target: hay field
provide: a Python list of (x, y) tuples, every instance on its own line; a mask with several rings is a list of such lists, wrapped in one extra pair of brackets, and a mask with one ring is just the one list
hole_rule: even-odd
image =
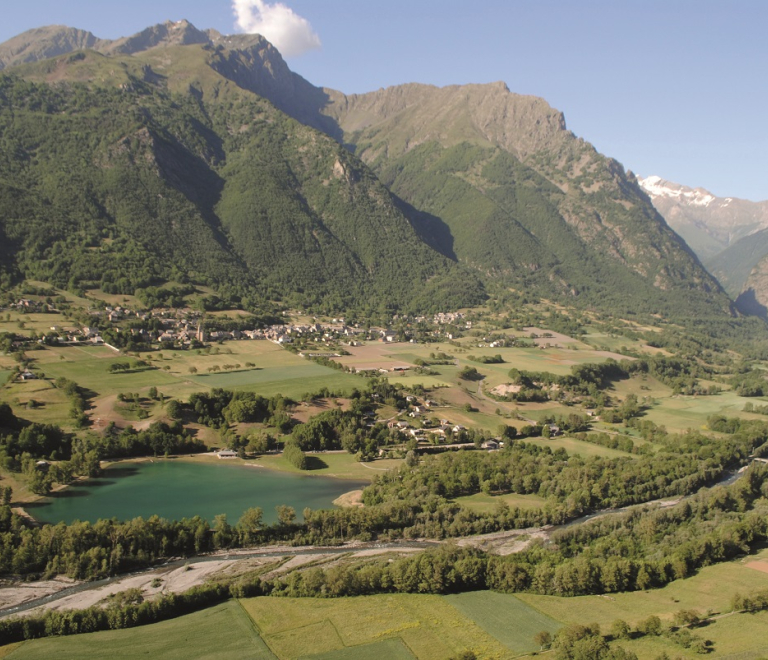
[(64, 637), (53, 637), (25, 642), (6, 657), (12, 660), (80, 660), (88, 658), (132, 659), (142, 657), (169, 660), (187, 660), (191, 658), (210, 660), (237, 658), (257, 660), (273, 660), (275, 656), (260, 638), (251, 621), (236, 601), (229, 602), (182, 617), (146, 626), (122, 630), (108, 631)]
[(486, 591), (479, 591), (447, 596), (446, 600), (468, 618), (505, 645), (509, 649), (519, 652), (535, 652), (540, 648), (534, 641), (534, 637), (537, 633), (545, 630), (554, 635), (563, 625), (520, 600), (513, 595)]
[(444, 660), (471, 649), (481, 657), (511, 658), (515, 655), (499, 641), (456, 609), (446, 598), (434, 595), (389, 594), (351, 598), (327, 599), (303, 598), (299, 599), (262, 597), (242, 600), (243, 607), (253, 619), (263, 638), (278, 658), (297, 658), (320, 653), (331, 659), (336, 652), (352, 653), (352, 657), (358, 657), (350, 649), (390, 639), (400, 639), (415, 657), (426, 660)]

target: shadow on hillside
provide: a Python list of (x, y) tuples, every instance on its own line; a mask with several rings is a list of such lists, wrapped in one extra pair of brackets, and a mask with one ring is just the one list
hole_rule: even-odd
[(757, 316), (764, 319), (768, 319), (768, 308), (757, 300), (754, 289), (751, 288), (741, 293), (736, 299), (735, 304), (739, 311), (747, 315)]

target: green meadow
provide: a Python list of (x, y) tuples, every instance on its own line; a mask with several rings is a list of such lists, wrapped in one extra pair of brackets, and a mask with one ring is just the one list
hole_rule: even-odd
[(513, 595), (484, 591), (459, 594), (446, 597), (447, 601), (468, 618), (504, 645), (508, 649), (519, 652), (529, 652), (536, 651), (540, 648), (534, 641), (534, 637), (538, 632), (547, 631), (554, 635), (563, 625), (559, 622), (527, 605)]
[(93, 633), (64, 637), (53, 637), (25, 642), (6, 656), (10, 660), (82, 660), (86, 658), (109, 658), (113, 659), (160, 658), (167, 660), (215, 660), (233, 658), (253, 660), (272, 660), (276, 657), (261, 639), (251, 620), (236, 601), (229, 602), (182, 617), (137, 628)]
[(515, 507), (523, 509), (537, 509), (543, 507), (545, 503), (544, 499), (536, 495), (529, 494), (525, 495), (513, 493), (501, 495), (493, 495), (482, 493), (477, 493), (469, 496), (456, 497), (455, 501), (465, 507), (480, 512), (486, 512), (494, 510), (502, 502), (506, 504), (510, 507)]

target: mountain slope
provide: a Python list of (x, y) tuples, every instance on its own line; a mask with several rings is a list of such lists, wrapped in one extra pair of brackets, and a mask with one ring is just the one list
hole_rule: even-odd
[(268, 102), (220, 75), (212, 64), (231, 55), (226, 48), (211, 50), (206, 45), (168, 46), (129, 57), (80, 52), (15, 68), (17, 76), (0, 79), (0, 139), (5, 146), (0, 164), (0, 224), (15, 252), (13, 267), (22, 274), (71, 287), (100, 285), (117, 292), (132, 293), (135, 288), (169, 279), (213, 284), (225, 296), (255, 304), (265, 296), (294, 304), (377, 311), (410, 307), (453, 307), (480, 302), (481, 290), (478, 280), (421, 242), (389, 193), (360, 161), (329, 137), (286, 116)]
[(768, 227), (768, 202), (754, 202), (729, 197), (725, 198), (716, 197), (702, 188), (692, 188), (664, 180), (656, 176), (638, 179), (641, 186), (649, 196), (655, 207), (668, 223), (688, 244), (705, 263), (743, 238)]
[(325, 110), (344, 129), (344, 139), (399, 197), (431, 219), (431, 228), (442, 224), (443, 244), (449, 245), (459, 259), (495, 280), (600, 307), (610, 304), (615, 309), (669, 313), (728, 313), (731, 305), (715, 280), (704, 269), (682, 240), (668, 228), (633, 179), (621, 166), (566, 130), (564, 117), (540, 99), (512, 94), (502, 83), (443, 87), (410, 84), (352, 97), (329, 91), (331, 102)]

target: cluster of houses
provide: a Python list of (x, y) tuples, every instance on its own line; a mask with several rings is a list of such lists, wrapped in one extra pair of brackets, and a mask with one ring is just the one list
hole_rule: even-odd
[[(202, 314), (196, 310), (186, 309), (158, 309), (151, 312), (140, 312), (116, 305), (89, 312), (94, 326), (103, 328), (132, 320), (145, 321), (159, 319), (162, 325), (162, 329), (133, 328), (129, 331), (142, 343), (170, 343), (179, 348), (192, 345), (195, 341), (203, 343), (233, 340), (268, 340), (283, 345), (291, 344), (300, 338), (326, 343), (342, 342), (350, 346), (360, 346), (362, 341), (378, 341), (391, 344), (400, 340), (398, 331), (388, 328), (361, 328), (357, 324), (351, 325), (342, 317), (332, 319), (330, 323), (287, 324), (276, 324), (262, 329), (206, 331), (202, 322)], [(86, 326), (81, 329), (52, 327), (50, 331), (58, 335), (58, 341), (51, 335), (48, 340), (54, 339), (60, 343), (79, 343), (104, 344), (103, 337), (97, 327)], [(440, 312), (431, 317), (407, 317), (393, 316), (392, 323), (404, 322), (431, 323), (435, 326), (461, 325), (470, 328), (472, 321), (465, 321), (465, 314), (460, 312)], [(11, 308), (30, 312), (53, 311), (45, 302), (29, 298), (22, 298), (10, 305)], [(453, 338), (453, 332), (437, 329), (431, 334)]]

